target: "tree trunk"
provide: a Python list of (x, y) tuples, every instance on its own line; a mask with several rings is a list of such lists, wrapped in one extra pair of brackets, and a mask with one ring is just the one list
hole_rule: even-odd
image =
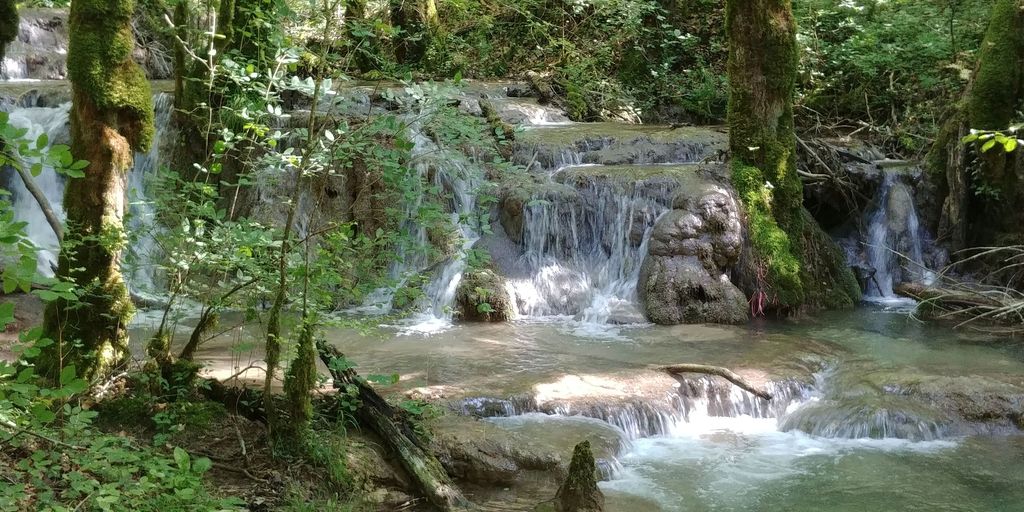
[(732, 164), (732, 179), (746, 208), (749, 224), (749, 234), (756, 256), (767, 271), (767, 278), (782, 308), (798, 306), (804, 301), (803, 285), (800, 278), (799, 239), (801, 228), (802, 185), (796, 171), (796, 145), (792, 108), (797, 61), (796, 46), (796, 27), (790, 0), (728, 0), (726, 8), (726, 26), (730, 44), (728, 67), (730, 90), (728, 118)]
[(0, 0), (0, 63), (5, 55), (6, 45), (15, 40), (18, 34), (19, 26), (19, 19), (15, 0)]
[(128, 356), (127, 325), (133, 313), (133, 307), (120, 271), (120, 260), (124, 242), (123, 218), (126, 207), (126, 173), (132, 166), (133, 152), (148, 149), (153, 133), (153, 115), (151, 91), (143, 72), (132, 60), (134, 45), (131, 24), (135, 1), (77, 0), (71, 6), (68, 65), (73, 95), (71, 115), (72, 152), (75, 158), (89, 161), (84, 177), (71, 179), (66, 188), (64, 205), (67, 213), (67, 230), (62, 244), (58, 274), (63, 279), (74, 280), (82, 294), (75, 303), (59, 300), (48, 305), (44, 321), (44, 335), (56, 341), (39, 356), (38, 367), (44, 375), (55, 376), (64, 365), (75, 364), (79, 375), (88, 378), (102, 375)]
[(740, 279), (756, 283), (743, 291), (768, 301), (767, 308), (786, 313), (802, 305), (831, 308), (852, 307), (859, 298), (854, 276), (842, 257), (836, 257), (839, 250), (804, 209), (802, 185), (796, 166), (796, 142), (792, 108), (797, 62), (796, 27), (790, 0), (728, 0), (726, 7), (726, 25), (730, 43), (728, 70), (730, 89), (728, 119), (730, 139), (732, 180), (744, 206), (747, 219), (747, 235), (753, 258), (744, 265), (746, 272), (759, 277)]
[[(980, 49), (976, 71), (961, 103), (946, 122), (928, 156), (928, 168), (940, 179), (944, 179), (946, 192), (938, 228), (940, 237), (948, 242), (953, 253), (974, 245), (988, 245), (996, 241), (1001, 233), (1018, 233), (1024, 216), (1018, 206), (1024, 199), (1024, 180), (1020, 150), (1007, 154), (998, 147), (980, 155), (975, 147), (960, 142), (972, 130), (1005, 131), (1013, 121), (1024, 97), (1024, 0), (997, 0), (991, 9), (988, 27)], [(981, 187), (999, 194), (975, 194)]]
[(402, 415), (351, 369), (339, 370), (337, 364), (343, 357), (336, 348), (319, 339), (316, 346), (320, 359), (330, 369), (336, 389), (345, 389), (354, 386), (360, 403), (357, 414), (361, 423), (378, 434), (398, 459), (417, 487), (432, 505), (443, 511), (471, 509), (471, 505), (452, 481), (436, 458), (425, 449), (410, 425), (402, 419)]

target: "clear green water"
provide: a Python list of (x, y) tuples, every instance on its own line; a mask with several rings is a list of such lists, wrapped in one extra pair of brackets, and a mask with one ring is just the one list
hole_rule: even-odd
[[(610, 511), (1024, 511), (1024, 435), (1003, 427), (987, 434), (967, 433), (961, 419), (944, 417), (945, 411), (892, 393), (893, 387), (915, 387), (928, 390), (1019, 399), (1024, 389), (1024, 341), (953, 332), (940, 326), (919, 323), (902, 314), (867, 308), (856, 311), (824, 314), (800, 320), (755, 322), (747, 326), (620, 327), (590, 336), (570, 319), (500, 325), (458, 326), (434, 335), (399, 335), (397, 329), (383, 328), (370, 334), (336, 329), (327, 336), (356, 361), (363, 373), (401, 373), (402, 381), (394, 392), (424, 386), (445, 387), (448, 399), (469, 396), (504, 397), (573, 375), (627, 375), (655, 363), (690, 362), (759, 370), (772, 377), (805, 376), (825, 364), (830, 367), (811, 402), (803, 404), (806, 421), (692, 416), (661, 437), (635, 440), (619, 453), (620, 469), (611, 480), (602, 483)], [(236, 332), (203, 347), (202, 355), (216, 371), (227, 373), (260, 355), (251, 349), (230, 350), (243, 335)], [(550, 444), (569, 451), (574, 435), (563, 420), (534, 415), (521, 421), (504, 422), (513, 429), (549, 437)], [(935, 422), (943, 427), (920, 436), (896, 430), (897, 438), (879, 438), (873, 422), (890, 422), (893, 415), (903, 415), (905, 424)], [(511, 491), (498, 501), (517, 511), (536, 498), (536, 490)], [(794, 406), (789, 420), (802, 412)]]

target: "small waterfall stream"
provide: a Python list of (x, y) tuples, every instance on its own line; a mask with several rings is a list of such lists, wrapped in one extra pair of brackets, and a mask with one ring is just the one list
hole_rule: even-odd
[(926, 282), (932, 278), (925, 265), (923, 255), (924, 240), (910, 187), (900, 181), (898, 173), (886, 172), (879, 190), (878, 203), (869, 220), (864, 250), (867, 263), (874, 271), (867, 281), (866, 296), (870, 299), (895, 299), (894, 287), (901, 282)]
[[(406, 329), (415, 332), (431, 332), (445, 328), (451, 324), (453, 306), (457, 289), (467, 265), (467, 253), (479, 239), (479, 235), (471, 219), (476, 217), (476, 195), (483, 173), (460, 152), (440, 147), (414, 126), (412, 158), (417, 175), (430, 182), (448, 202), (447, 208), (450, 212), (450, 222), (457, 230), (457, 240), (454, 252), (450, 254), (425, 289), (425, 309), (408, 320)], [(427, 242), (427, 227), (412, 221), (411, 227), (415, 234), (415, 239), (422, 244)], [(407, 262), (401, 264), (409, 269)]]
[[(146, 198), (147, 184), (159, 167), (161, 142), (169, 128), (173, 102), (169, 94), (160, 93), (154, 96), (156, 131), (150, 152), (136, 154), (132, 170), (128, 174), (128, 191), (130, 204), (128, 230), (138, 237), (126, 257), (125, 267), (128, 283), (133, 292), (156, 293), (157, 289), (154, 258), (159, 256), (155, 239), (156, 231), (153, 206)], [(56, 237), (37, 203), (18, 176), (11, 172), (8, 180), (11, 190), (16, 218), (27, 223), (27, 235), (40, 250), (39, 257), (39, 271), (45, 275), (51, 275), (56, 267), (58, 246)], [(66, 103), (54, 108), (14, 108), (9, 112), (12, 125), (26, 129), (26, 139), (34, 141), (45, 132), (51, 144), (68, 142), (70, 104)], [(63, 200), (65, 179), (50, 167), (45, 167), (35, 179), (36, 183), (44, 192), (54, 211), (63, 218)]]
[[(38, 256), (38, 270), (45, 275), (52, 276), (57, 264), (58, 243), (57, 238), (34, 197), (29, 193), (20, 177), (12, 170), (9, 174), (8, 184), (12, 193), (13, 204), (16, 219), (27, 223), (26, 230), (27, 237), (40, 249)], [(70, 103), (56, 108), (19, 108), (11, 110), (9, 120), (12, 125), (26, 130), (25, 139), (34, 142), (41, 134), (46, 134), (51, 144), (67, 142), (70, 136), (68, 122)], [(53, 210), (63, 220), (64, 214), (63, 205), (64, 178), (56, 173), (52, 167), (44, 166), (42, 172), (34, 178), (37, 186), (43, 191)]]
[[(596, 178), (584, 174), (568, 179), (572, 184), (571, 194), (541, 198), (525, 208), (522, 262), (526, 268), (525, 276), (509, 279), (508, 288), (518, 315), (526, 317), (565, 315), (577, 317), (582, 326), (644, 322), (636, 306), (636, 285), (640, 268), (647, 251), (647, 242), (656, 219), (667, 210), (677, 184), (669, 180), (652, 180), (633, 182)], [(562, 172), (572, 172), (572, 167)]]

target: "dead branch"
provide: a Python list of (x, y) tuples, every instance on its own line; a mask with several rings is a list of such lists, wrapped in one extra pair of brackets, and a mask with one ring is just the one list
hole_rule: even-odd
[(335, 389), (357, 388), (360, 402), (357, 413), (360, 422), (380, 436), (388, 447), (396, 456), (427, 500), (442, 511), (467, 510), (471, 508), (471, 504), (452, 481), (436, 458), (425, 448), (419, 438), (402, 415), (351, 369), (338, 369), (336, 362), (343, 359), (343, 355), (333, 346), (322, 340), (317, 340), (317, 348), (320, 359), (330, 369)]
[(727, 368), (700, 364), (674, 364), (658, 367), (659, 370), (672, 374), (693, 373), (712, 375), (721, 377), (727, 380), (733, 384), (763, 399), (769, 401), (773, 399), (772, 395), (766, 391), (753, 385), (737, 374)]

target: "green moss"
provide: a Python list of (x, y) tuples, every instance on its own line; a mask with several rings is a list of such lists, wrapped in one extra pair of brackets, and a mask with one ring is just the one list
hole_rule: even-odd
[(1024, 70), (1019, 63), (1024, 54), (1024, 6), (1020, 0), (996, 0), (990, 16), (990, 22), (980, 50), (978, 67), (967, 105), (969, 121), (971, 128), (989, 130), (1002, 130), (1008, 127), (1021, 100), (1020, 95)]
[(801, 271), (801, 264), (792, 245), (790, 236), (779, 225), (772, 213), (773, 190), (766, 187), (763, 175), (758, 168), (734, 162), (732, 171), (734, 184), (745, 207), (748, 223), (748, 235), (755, 254), (766, 272), (766, 284), (771, 290), (764, 290), (771, 295), (783, 306), (796, 306), (804, 303), (803, 288), (800, 277)]
[(281, 441), (297, 441), (307, 434), (313, 417), (313, 410), (311, 394), (316, 383), (317, 375), (316, 362), (317, 358), (314, 340), (314, 326), (305, 320), (301, 329), (296, 357), (292, 361), (286, 374), (284, 386), (286, 398), (286, 405), (290, 421), (281, 422), (281, 426), (276, 433)]
[(489, 268), (468, 270), (465, 274), (456, 292), (456, 306), (455, 317), (461, 320), (479, 322), (501, 322), (509, 320), (512, 315), (511, 300), (504, 286), (504, 279), (494, 270)]
[(845, 254), (821, 228), (805, 208), (801, 213), (803, 217), (802, 245), (804, 249), (801, 277), (805, 292), (805, 303), (815, 307), (830, 309), (845, 309), (852, 308), (860, 301), (861, 291), (855, 275), (848, 265)]
[(801, 306), (806, 297), (801, 279), (802, 229), (802, 185), (796, 171), (795, 139), (792, 107), (797, 63), (796, 30), (790, 0), (729, 0), (726, 9), (726, 24), (731, 43), (728, 66), (730, 84), (729, 121), (733, 182), (747, 211), (750, 235), (755, 255), (765, 267), (768, 284), (780, 308)]
[(154, 130), (153, 123), (152, 92), (143, 70), (131, 59), (135, 44), (131, 26), (131, 21), (135, 8), (135, 0), (76, 0), (72, 6), (69, 25), (70, 35), (68, 61), (69, 76), (76, 90), (89, 97), (100, 111), (116, 113), (118, 117), (118, 124), (124, 126), (122, 135), (128, 138), (134, 150), (146, 150), (151, 142)]
[(7, 44), (15, 40), (18, 34), (19, 19), (16, 4), (14, 0), (0, 0), (0, 61), (5, 54)]

